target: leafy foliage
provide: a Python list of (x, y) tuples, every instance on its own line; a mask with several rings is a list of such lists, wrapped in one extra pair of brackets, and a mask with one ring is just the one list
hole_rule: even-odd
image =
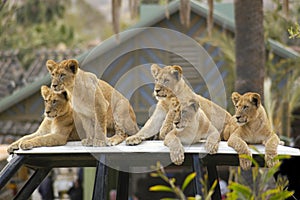
[[(239, 199), (252, 200), (265, 200), (270, 199), (283, 200), (293, 195), (294, 192), (286, 190), (286, 186), (288, 185), (288, 180), (284, 177), (279, 176), (276, 182), (275, 181), (275, 186), (268, 188), (268, 184), (273, 181), (275, 173), (277, 172), (279, 168), (281, 163), (277, 163), (274, 167), (266, 169), (267, 168), (260, 168), (258, 162), (253, 159), (254, 158), (244, 156), (244, 158), (250, 159), (255, 166), (251, 168), (252, 176), (252, 180), (251, 185), (247, 183), (241, 174), (240, 166), (236, 171), (235, 169), (231, 170), (231, 176), (233, 180), (229, 180), (229, 184), (228, 187), (230, 191), (227, 195), (228, 199), (235, 200)], [(280, 159), (287, 158), (289, 157), (278, 157), (274, 159)], [(263, 160), (263, 155), (261, 155), (261, 156)]]
[[(184, 193), (183, 192), (186, 188), (196, 176), (196, 173), (194, 172), (188, 175), (185, 179), (181, 187), (177, 186), (176, 183), (176, 179), (174, 178), (168, 178), (164, 170), (163, 165), (162, 167), (158, 161), (157, 164), (153, 169), (157, 171), (152, 173), (151, 174), (152, 177), (159, 177), (166, 182), (169, 186), (163, 185), (155, 185), (150, 187), (148, 191), (163, 192), (168, 192), (173, 193), (175, 194), (177, 198), (164, 198), (160, 200), (173, 200), (177, 199), (184, 200), (202, 200), (201, 196), (197, 195), (194, 197), (185, 197)], [(205, 200), (209, 200), (213, 194), (215, 188), (217, 184), (217, 180), (215, 181), (210, 189), (207, 188), (208, 182), (208, 177), (206, 174), (203, 181), (202, 179), (201, 182), (203, 186), (203, 192), (205, 199)]]
[(289, 34), (289, 38), (291, 39), (300, 38), (300, 25), (296, 22), (294, 26), (291, 26), (288, 30)]

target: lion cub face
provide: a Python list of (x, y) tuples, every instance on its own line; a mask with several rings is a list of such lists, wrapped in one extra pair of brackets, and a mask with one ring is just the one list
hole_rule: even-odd
[(57, 117), (62, 116), (66, 113), (68, 109), (67, 109), (69, 105), (67, 91), (55, 92), (53, 90), (46, 86), (42, 86), (41, 89), (41, 93), (44, 100), (44, 108), (45, 106), (44, 113), (45, 117), (52, 119)]
[(258, 109), (261, 105), (261, 99), (259, 94), (250, 92), (243, 94), (245, 95), (240, 95), (239, 93), (235, 92), (233, 92), (232, 95), (232, 101), (235, 107), (235, 117), (236, 121), (239, 126), (242, 126), (248, 123), (252, 120), (256, 118), (258, 114)]
[(48, 70), (52, 77), (51, 86), (55, 91), (61, 91), (66, 89), (69, 90), (74, 86), (75, 78), (75, 76), (78, 70), (79, 66), (78, 62), (76, 60), (70, 59), (68, 60), (64, 60), (58, 63), (52, 60), (48, 60), (46, 64)]
[(154, 94), (157, 99), (160, 99), (165, 98), (170, 96), (174, 93), (177, 82), (181, 79), (182, 75), (182, 69), (181, 67), (176, 65), (172, 66), (167, 66), (163, 68), (160, 68), (157, 64), (153, 64), (151, 67), (151, 73), (155, 80)]
[(176, 109), (174, 121), (174, 127), (175, 127), (177, 131), (181, 131), (192, 124), (193, 124), (194, 120), (196, 120), (195, 116), (196, 116), (197, 113), (199, 108), (199, 103), (194, 100), (190, 100), (189, 102), (185, 103), (179, 104), (179, 102), (175, 105), (178, 105), (174, 108)]

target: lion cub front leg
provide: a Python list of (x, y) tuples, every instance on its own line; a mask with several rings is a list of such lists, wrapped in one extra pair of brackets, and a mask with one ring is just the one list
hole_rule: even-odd
[(105, 99), (101, 90), (99, 87), (97, 87), (95, 93), (94, 97), (95, 107), (95, 124), (94, 129), (95, 127), (93, 140), (92, 145), (92, 146), (97, 147), (106, 146), (107, 125), (107, 115), (109, 104), (109, 102)]
[(52, 121), (45, 118), (44, 119), (41, 123), (37, 131), (31, 134), (24, 136), (18, 140), (14, 142), (10, 145), (8, 146), (7, 151), (9, 153), (13, 153), (14, 150), (18, 150), (21, 142), (32, 139), (33, 138), (43, 135), (47, 134), (47, 131), (50, 129)]
[(68, 135), (64, 135), (56, 133), (57, 134), (51, 134), (51, 133), (46, 135), (40, 136), (38, 136), (28, 140), (24, 140), (20, 142), (20, 148), (23, 149), (27, 150), (31, 149), (35, 147), (48, 146), (57, 146), (64, 145), (67, 143)]
[(164, 141), (164, 145), (168, 146), (170, 150), (170, 157), (172, 162), (177, 165), (181, 165), (184, 161), (184, 150), (183, 145), (182, 145), (180, 140), (176, 135), (176, 131), (174, 128), (172, 131), (167, 134)]
[(131, 136), (126, 139), (126, 144), (129, 145), (135, 145), (139, 144), (144, 140), (153, 136), (158, 133), (161, 127), (166, 116), (166, 111), (158, 104), (155, 109), (153, 114), (152, 115), (147, 121), (140, 131), (136, 134)]
[(168, 134), (173, 128), (173, 123), (177, 112), (179, 112), (180, 107), (180, 103), (176, 97), (172, 97), (171, 100), (169, 107), (169, 110), (164, 121), (159, 133), (159, 139), (164, 140), (167, 133)]
[(264, 144), (265, 146), (265, 160), (266, 164), (268, 167), (272, 167), (278, 163), (280, 161), (276, 158), (277, 154), (277, 149), (278, 145), (280, 142), (280, 140), (276, 134), (274, 133), (273, 135), (268, 138)]
[(116, 145), (122, 142), (126, 139), (128, 135), (132, 135), (137, 133), (139, 129), (135, 121), (135, 115), (133, 110), (130, 105), (129, 101), (125, 99), (119, 99), (116, 101), (112, 101), (116, 104), (113, 109), (113, 115), (114, 123), (115, 135), (111, 137), (106, 139), (106, 143), (109, 147), (110, 146)]
[(14, 150), (18, 150), (20, 145), (22, 142), (23, 141), (29, 140), (33, 138), (38, 136), (40, 134), (36, 133), (34, 133), (23, 137), (9, 145), (7, 149), (7, 151), (9, 154), (13, 153)]
[(85, 146), (93, 146), (94, 137), (95, 133), (94, 126), (95, 126), (94, 121), (95, 120), (91, 119), (88, 117), (81, 115), (80, 120), (81, 118), (83, 129), (85, 132), (86, 138), (81, 140), (82, 145)]
[(106, 139), (106, 144), (109, 146), (113, 146), (118, 144), (124, 141), (127, 136), (123, 129), (121, 128), (120, 127), (116, 122), (115, 125), (115, 135), (114, 135), (111, 137)]
[(251, 168), (252, 162), (250, 159), (246, 158), (242, 158), (241, 155), (247, 155), (251, 157), (252, 157), (252, 154), (248, 147), (247, 143), (243, 140), (237, 132), (234, 132), (230, 137), (228, 141), (228, 145), (236, 150), (239, 156), (239, 159), (240, 165), (243, 170), (247, 170)]
[(220, 139), (220, 135), (216, 128), (211, 124), (210, 127), (210, 129), (213, 129), (210, 131), (210, 135), (209, 135), (206, 140), (205, 147), (209, 154), (213, 154), (217, 153), (219, 145)]

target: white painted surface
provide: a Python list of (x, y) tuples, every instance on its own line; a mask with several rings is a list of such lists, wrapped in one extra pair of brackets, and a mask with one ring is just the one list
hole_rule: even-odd
[[(169, 153), (168, 147), (164, 146), (163, 141), (143, 141), (140, 145), (132, 146), (127, 146), (124, 142), (116, 146), (106, 147), (85, 147), (81, 145), (81, 142), (69, 142), (66, 146), (47, 147), (43, 147), (35, 148), (31, 150), (19, 150), (14, 152), (17, 154), (47, 154), (52, 153), (50, 154), (68, 153), (72, 154), (73, 153)], [(285, 155), (300, 156), (300, 152), (299, 149), (289, 147), (285, 146), (279, 145), (277, 150), (279, 155)], [(189, 146), (185, 146), (185, 153), (196, 153), (207, 154), (207, 153), (204, 147), (204, 142), (196, 144)], [(236, 151), (232, 148), (228, 146), (226, 142), (221, 141), (219, 145), (218, 154), (236, 154)], [(260, 153), (264, 154), (266, 148), (262, 145), (253, 145), (258, 151), (258, 152), (253, 149), (251, 149), (253, 154), (257, 154)]]

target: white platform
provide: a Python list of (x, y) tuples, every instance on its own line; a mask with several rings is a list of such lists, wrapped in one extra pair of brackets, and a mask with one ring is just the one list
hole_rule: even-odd
[[(47, 154), (52, 153), (50, 154), (70, 153), (68, 154), (77, 153), (168, 153), (169, 149), (165, 146), (164, 147), (163, 141), (143, 141), (140, 145), (132, 146), (127, 146), (124, 142), (116, 146), (106, 147), (85, 147), (81, 145), (81, 142), (68, 142), (65, 146), (47, 147), (42, 147), (34, 148), (31, 150), (19, 150), (14, 152), (17, 154)], [(289, 147), (285, 146), (279, 145), (277, 151), (278, 155), (283, 155), (300, 156), (300, 153), (299, 149)], [(189, 146), (185, 146), (185, 153), (192, 153), (207, 154), (207, 153), (204, 147), (204, 142), (202, 143), (196, 144)], [(236, 151), (232, 148), (228, 146), (226, 142), (221, 141), (219, 145), (218, 154), (236, 154)], [(258, 151), (258, 152), (251, 148), (253, 154), (265, 153), (265, 147), (262, 145), (253, 145)]]

